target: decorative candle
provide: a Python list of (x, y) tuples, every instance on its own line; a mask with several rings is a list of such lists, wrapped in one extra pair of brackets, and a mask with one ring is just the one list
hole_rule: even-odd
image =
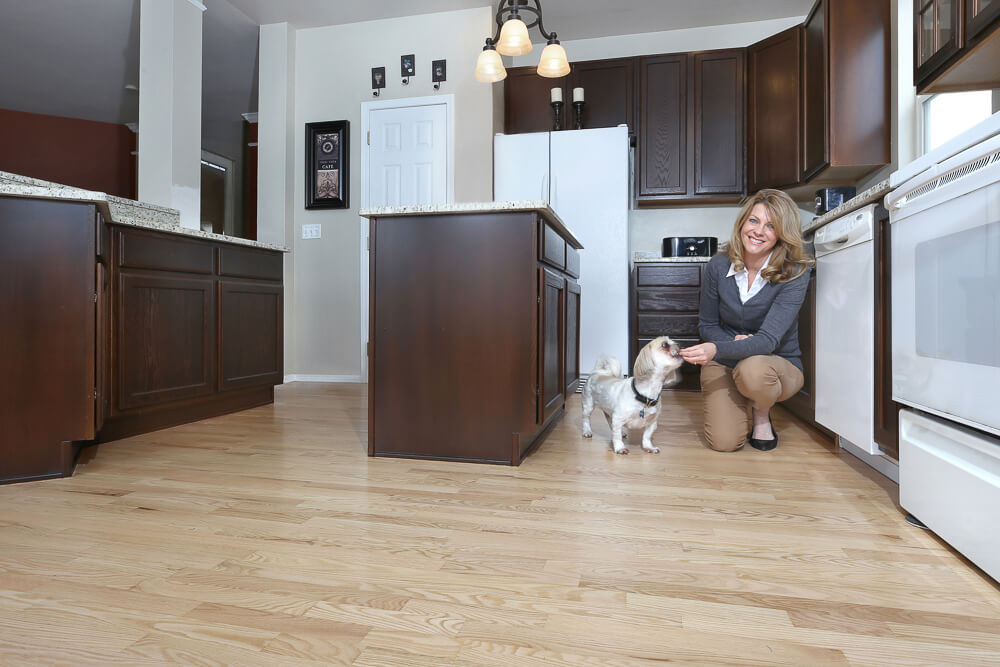
[(580, 87), (573, 88), (573, 102), (584, 102), (584, 88)]
[(551, 102), (562, 102), (562, 89), (557, 87), (553, 87), (550, 92), (551, 98)]

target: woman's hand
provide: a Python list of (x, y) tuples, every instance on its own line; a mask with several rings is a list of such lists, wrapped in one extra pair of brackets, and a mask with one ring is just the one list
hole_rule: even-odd
[(734, 337), (734, 341), (737, 341), (745, 339), (753, 336), (753, 334), (746, 335), (740, 334), (741, 335), (737, 335)]
[(686, 348), (680, 350), (680, 354), (684, 360), (690, 363), (698, 365), (704, 365), (713, 360), (717, 352), (717, 348), (714, 343), (708, 342)]

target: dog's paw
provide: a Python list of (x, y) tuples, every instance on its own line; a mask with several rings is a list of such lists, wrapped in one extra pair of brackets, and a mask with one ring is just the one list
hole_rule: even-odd
[(591, 438), (593, 435), (592, 430), (588, 429), (584, 429), (582, 433), (583, 437), (587, 438)]
[(651, 453), (656, 454), (660, 453), (660, 449), (657, 447), (653, 446), (649, 447), (643, 446), (643, 450), (648, 453)]
[(622, 455), (627, 455), (629, 454), (629, 450), (627, 447), (615, 448), (613, 446), (613, 450), (615, 454)]

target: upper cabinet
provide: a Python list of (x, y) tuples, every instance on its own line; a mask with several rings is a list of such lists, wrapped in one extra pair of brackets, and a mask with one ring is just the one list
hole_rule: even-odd
[(748, 52), (748, 189), (753, 192), (765, 187), (787, 187), (799, 183), (801, 174), (800, 169), (801, 132), (800, 125), (801, 83), (800, 59), (803, 28), (795, 26), (750, 46)]
[(582, 111), (582, 129), (609, 127), (615, 127), (621, 124), (628, 124), (630, 137), (635, 135), (634, 99), (635, 58), (622, 58), (574, 63), (568, 77), (567, 90), (564, 94), (565, 105), (564, 112), (568, 117), (567, 129), (575, 127), (573, 120), (575, 111), (571, 102), (573, 89), (583, 87), (585, 102)]
[(803, 89), (803, 180), (811, 181), (852, 184), (891, 161), (890, 142), (891, 112), (890, 3), (867, 0), (819, 0), (812, 9), (804, 25)]
[(745, 194), (744, 162), (745, 54), (743, 49), (643, 57), (639, 59), (639, 111), (637, 151), (637, 199), (640, 204), (670, 203), (675, 201), (696, 202), (734, 202)]
[(554, 125), (554, 114), (551, 105), (551, 87), (563, 89), (565, 101), (566, 76), (557, 79), (545, 78), (537, 75), (535, 67), (507, 68), (508, 75), (504, 82), (504, 133), (511, 134), (568, 129), (572, 126), (567, 111), (571, 106), (564, 103), (559, 126)]
[(932, 93), (982, 89), (1000, 87), (1000, 13), (1000, 0), (914, 0), (914, 81), (919, 93)]
[(819, 185), (851, 185), (890, 162), (891, 107), (890, 102), (890, 19), (888, 3), (865, 0), (821, 0), (815, 4), (804, 23), (749, 46), (748, 86), (749, 90), (748, 132), (749, 136), (748, 182), (751, 192), (763, 187), (793, 188), (793, 196), (805, 195)]

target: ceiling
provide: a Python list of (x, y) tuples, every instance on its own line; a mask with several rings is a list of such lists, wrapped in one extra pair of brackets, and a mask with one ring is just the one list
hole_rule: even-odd
[[(0, 108), (116, 123), (138, 122), (138, 94), (124, 86), (138, 83), (139, 0), (0, 0)], [(230, 120), (239, 113), (256, 110), (257, 34), (259, 25), (286, 21), (299, 28), (348, 23), (485, 6), (483, 0), (204, 0), (207, 9), (203, 18), (203, 126)], [(546, 29), (568, 40), (745, 22), (806, 15), (814, 0), (546, 0), (542, 4)]]

